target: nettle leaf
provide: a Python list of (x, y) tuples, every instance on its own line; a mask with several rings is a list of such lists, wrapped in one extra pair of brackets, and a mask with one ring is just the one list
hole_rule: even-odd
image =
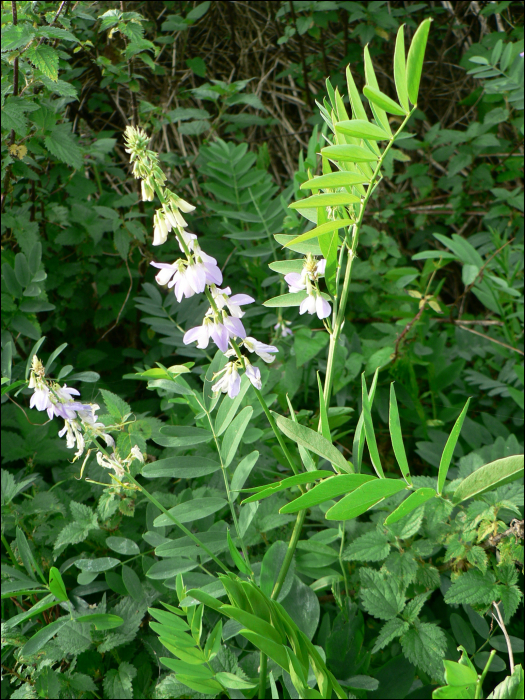
[(383, 648), (394, 639), (403, 635), (409, 628), (408, 622), (396, 617), (385, 623), (378, 634), (376, 641), (372, 649), (372, 653), (375, 653)]
[(105, 389), (100, 389), (107, 409), (110, 415), (115, 418), (118, 423), (131, 414), (131, 407), (122, 399), (117, 395)]
[(97, 516), (88, 506), (72, 501), (70, 507), (74, 521), (66, 525), (60, 532), (54, 544), (54, 549), (55, 557), (69, 544), (75, 544), (84, 541), (88, 536), (90, 531), (99, 528)]
[(45, 44), (31, 46), (26, 53), (26, 55), (33, 65), (42, 72), (45, 76), (54, 81), (58, 81), (58, 73), (59, 55), (56, 50)]
[(399, 583), (392, 577), (383, 572), (379, 572), (372, 569), (361, 568), (359, 573), (362, 586), (360, 591), (363, 607), (372, 615), (380, 619), (389, 620), (401, 613), (405, 605), (405, 594), (400, 590)]
[(442, 663), (447, 645), (445, 633), (435, 624), (416, 621), (410, 628), (408, 632), (401, 637), (401, 643), (404, 655), (412, 664), (420, 668), (427, 673), (433, 678), (441, 679), (443, 675), (443, 668)]
[(106, 697), (110, 698), (129, 699), (133, 699), (133, 693), (132, 682), (137, 674), (137, 670), (133, 665), (128, 662), (122, 662), (117, 669), (111, 669), (104, 674), (103, 684)]
[(346, 548), (342, 558), (349, 561), (381, 561), (387, 557), (390, 551), (390, 545), (385, 534), (376, 530), (374, 530), (359, 537)]
[(495, 582), (495, 578), (491, 571), (484, 573), (478, 570), (472, 569), (461, 575), (451, 586), (447, 591), (444, 597), (445, 601), (450, 604), (454, 603), (469, 604), (489, 604), (498, 598), (498, 590)]
[(71, 132), (71, 125), (67, 123), (55, 125), (49, 135), (45, 137), (44, 142), (45, 146), (49, 152), (61, 161), (77, 170), (82, 168), (83, 161), (80, 149), (74, 136)]

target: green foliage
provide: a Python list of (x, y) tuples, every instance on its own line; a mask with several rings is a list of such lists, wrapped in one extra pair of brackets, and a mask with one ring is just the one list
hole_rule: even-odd
[[(437, 7), (424, 3), (333, 3), (228, 3), (163, 3), (160, 13), (148, 3), (67, 4), (18, 2), (2, 8), (2, 511), (3, 697), (439, 697), (523, 698), (523, 446), (523, 197), (522, 178), (523, 94), (522, 19), (515, 3)], [(156, 204), (140, 200), (120, 136), (129, 123), (146, 128), (173, 190), (199, 207), (188, 219), (207, 252), (217, 258), (227, 285), (256, 299), (243, 318), (249, 335), (279, 347), (275, 362), (261, 366), (263, 407), (246, 376), (236, 398), (214, 396), (211, 388), (226, 359), (183, 343), (183, 333), (201, 319), (208, 305), (199, 294), (179, 302), (154, 284), (151, 259), (170, 263), (180, 255), (175, 241), (151, 249), (151, 221)], [(92, 440), (78, 461), (58, 433), (61, 421), (29, 407), (31, 361), (42, 356), (47, 376), (81, 390), (79, 401), (101, 405), (98, 421), (116, 445), (99, 441), (109, 457), (125, 461), (124, 477), (97, 461)], [(288, 293), (282, 275), (301, 271), (307, 253), (327, 259), (319, 294), (335, 308), (347, 293), (335, 342), (322, 321), (298, 310), (307, 292)], [(343, 283), (348, 250), (356, 241), (347, 287)]]

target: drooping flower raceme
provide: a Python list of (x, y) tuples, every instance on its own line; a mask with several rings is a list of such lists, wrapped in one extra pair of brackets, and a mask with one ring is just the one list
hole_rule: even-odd
[[(162, 245), (168, 238), (168, 234), (173, 230), (180, 249), (185, 256), (171, 263), (151, 262), (159, 270), (155, 278), (158, 284), (173, 289), (176, 298), (179, 302), (196, 294), (205, 293), (210, 304), (201, 325), (189, 329), (182, 338), (185, 345), (196, 342), (199, 349), (206, 349), (211, 339), (223, 353), (229, 356), (237, 355), (237, 360), (229, 362), (217, 376), (221, 378), (212, 387), (214, 391), (227, 393), (232, 398), (238, 394), (240, 387), (239, 369), (243, 367), (251, 382), (257, 389), (261, 388), (261, 371), (249, 362), (248, 358), (240, 355), (239, 345), (244, 345), (249, 352), (254, 352), (266, 362), (273, 361), (277, 348), (260, 342), (253, 338), (246, 339), (247, 334), (241, 319), (245, 313), (241, 307), (254, 302), (253, 298), (246, 294), (231, 295), (230, 287), (221, 288), (223, 277), (216, 260), (201, 249), (196, 235), (187, 231), (187, 223), (181, 213), (191, 213), (196, 208), (163, 186), (166, 178), (159, 165), (157, 154), (147, 149), (149, 138), (143, 130), (128, 126), (125, 133), (127, 151), (130, 155), (134, 177), (142, 179), (141, 188), (142, 196), (145, 201), (152, 201), (154, 191), (161, 201), (161, 208), (156, 210), (153, 222), (154, 234), (153, 245)], [(314, 261), (311, 276), (314, 280), (320, 273), (321, 261)]]

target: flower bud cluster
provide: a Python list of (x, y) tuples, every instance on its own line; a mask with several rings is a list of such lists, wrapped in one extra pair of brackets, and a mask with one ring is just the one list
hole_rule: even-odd
[[(211, 339), (227, 357), (234, 358), (215, 376), (220, 378), (212, 387), (213, 391), (227, 393), (233, 399), (240, 391), (239, 369), (243, 369), (254, 387), (261, 389), (261, 374), (259, 368), (253, 366), (246, 355), (241, 355), (239, 349), (243, 346), (248, 352), (256, 354), (267, 363), (273, 362), (277, 348), (248, 337), (241, 319), (245, 313), (240, 307), (255, 302), (253, 298), (245, 294), (232, 295), (229, 287), (221, 288), (223, 276), (216, 260), (201, 249), (196, 235), (187, 231), (187, 223), (182, 215), (193, 212), (195, 207), (162, 186), (166, 178), (158, 166), (157, 154), (147, 149), (148, 138), (144, 131), (128, 126), (125, 133), (126, 144), (135, 177), (142, 179), (141, 188), (143, 201), (152, 201), (154, 190), (161, 201), (161, 208), (157, 209), (153, 221), (153, 245), (160, 245), (166, 242), (169, 233), (173, 231), (181, 251), (186, 256), (171, 263), (152, 262), (151, 265), (159, 270), (155, 278), (158, 284), (173, 290), (178, 302), (197, 294), (205, 293), (210, 303), (201, 325), (192, 328), (185, 333), (183, 341), (186, 345), (196, 342), (199, 349), (206, 349)], [(289, 329), (283, 327), (283, 335), (290, 333)]]
[(30, 400), (30, 407), (42, 411), (47, 411), (50, 420), (55, 416), (64, 419), (64, 426), (58, 433), (59, 437), (66, 435), (66, 446), (71, 449), (76, 447), (75, 460), (83, 454), (86, 444), (86, 433), (89, 440), (96, 438), (103, 438), (107, 446), (115, 447), (113, 437), (104, 431), (105, 425), (97, 420), (96, 411), (100, 408), (98, 404), (90, 403), (82, 403), (73, 399), (73, 395), (80, 395), (79, 391), (66, 385), (61, 386), (56, 382), (46, 379), (44, 367), (41, 361), (34, 354), (28, 387), (34, 390)]

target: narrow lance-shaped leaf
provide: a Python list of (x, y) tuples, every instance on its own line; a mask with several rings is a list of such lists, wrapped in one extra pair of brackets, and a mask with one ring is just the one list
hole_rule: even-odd
[(279, 512), (282, 514), (294, 513), (300, 510), (313, 507), (341, 495), (349, 494), (368, 482), (377, 480), (375, 476), (360, 474), (352, 474), (348, 475), (339, 475), (326, 479), (306, 493), (302, 495), (298, 498), (282, 507)]
[(231, 538), (229, 529), (227, 533), (227, 538), (229, 550), (236, 567), (240, 572), (245, 574), (249, 576), (251, 575), (251, 570), (249, 566), (241, 556), (237, 550)]
[(255, 491), (254, 495), (243, 501), (242, 505), (265, 498), (278, 492), (297, 485), (302, 485), (313, 482), (320, 479), (326, 478), (328, 472), (325, 470), (316, 470), (295, 475), (269, 486), (267, 485), (242, 490), (248, 492)]
[(61, 575), (59, 570), (55, 567), (51, 567), (49, 575), (49, 588), (51, 592), (57, 599), (64, 602), (68, 600), (67, 592)]
[[(339, 171), (315, 177), (301, 184), (300, 190), (309, 190), (323, 188), (347, 187), (359, 184), (367, 183), (368, 179), (361, 174), (344, 171)], [(379, 127), (365, 122), (364, 124), (371, 128), (377, 135)], [(339, 122), (343, 125), (352, 125), (354, 122), (349, 121)], [(359, 126), (360, 122), (355, 122), (357, 125), (356, 130)], [(343, 126), (340, 130), (345, 133)], [(383, 138), (383, 136), (378, 136), (378, 138)]]
[[(376, 141), (381, 140), (389, 140), (390, 136), (385, 130), (375, 124), (362, 120), (350, 120), (348, 121), (342, 121), (335, 124), (336, 131), (360, 138), (372, 140)], [(362, 182), (367, 182), (363, 177)], [(300, 187), (303, 188), (305, 183)]]
[(397, 34), (394, 57), (394, 77), (396, 89), (399, 101), (405, 112), (409, 112), (409, 108), (406, 71), (405, 48), (404, 41), (404, 24), (399, 29)]
[(331, 437), (328, 419), (327, 410), (324, 398), (322, 383), (320, 377), (319, 372), (317, 372), (318, 387), (319, 391), (320, 413), (320, 417), (321, 429), (320, 431), (325, 439), (331, 442)]
[(452, 458), (461, 430), (468, 408), (470, 401), (470, 397), (466, 403), (464, 408), (457, 420), (451, 432), (443, 451), (440, 462), (438, 476), (438, 493), (441, 494), (443, 489), (448, 471)]
[[(364, 49), (364, 61), (366, 84), (379, 92), (379, 87), (369, 52), (368, 45), (366, 45)], [(390, 138), (392, 134), (387, 115), (383, 108), (378, 106), (372, 101), (370, 101), (370, 107), (377, 123), (383, 128)]]
[(292, 203), (287, 207), (293, 209), (314, 207), (339, 206), (346, 206), (360, 201), (360, 198), (354, 195), (343, 192), (341, 193), (329, 193), (317, 194)]
[(390, 390), (389, 425), (389, 427), (394, 453), (401, 471), (408, 483), (412, 483), (402, 435), (397, 401), (394, 387), (394, 383), (391, 383)]
[[(320, 150), (322, 155), (336, 161), (357, 163), (360, 162), (373, 162), (377, 161), (377, 155), (373, 153), (369, 150), (358, 145), (350, 144), (345, 144), (341, 145), (336, 145), (328, 146)], [(358, 201), (358, 197), (354, 199)]]
[(500, 459), (483, 466), (465, 478), (453, 494), (453, 501), (457, 503), (508, 483), (517, 479), (523, 479), (524, 465), (524, 455), (514, 455)]
[(408, 52), (407, 67), (407, 86), (409, 99), (413, 105), (417, 105), (417, 101), (425, 51), (431, 22), (431, 19), (426, 19), (419, 26), (414, 36)]
[[(362, 410), (355, 432), (352, 451), (352, 455), (354, 462), (356, 472), (359, 473), (361, 469), (362, 457), (364, 449), (365, 440), (364, 429), (364, 415)], [(368, 395), (370, 407), (373, 403), (377, 384), (378, 374), (378, 370), (375, 371), (370, 391)]]
[(365, 377), (363, 372), (362, 377), (362, 391), (363, 413), (365, 433), (366, 438), (372, 463), (376, 472), (380, 478), (384, 478), (384, 474), (381, 463), (377, 445), (371, 413), (371, 406), (369, 401)]
[(365, 86), (363, 91), (365, 96), (369, 99), (369, 101), (384, 111), (394, 115), (402, 116), (406, 115), (405, 110), (389, 97), (380, 91), (369, 86)]
[(345, 520), (352, 519), (365, 512), (374, 505), (383, 500), (406, 488), (406, 482), (403, 480), (388, 479), (377, 479), (366, 483), (342, 499), (328, 510), (325, 516), (327, 520)]
[(435, 490), (431, 488), (419, 488), (404, 500), (385, 520), (385, 525), (390, 525), (396, 522), (426, 502), (437, 495)]

